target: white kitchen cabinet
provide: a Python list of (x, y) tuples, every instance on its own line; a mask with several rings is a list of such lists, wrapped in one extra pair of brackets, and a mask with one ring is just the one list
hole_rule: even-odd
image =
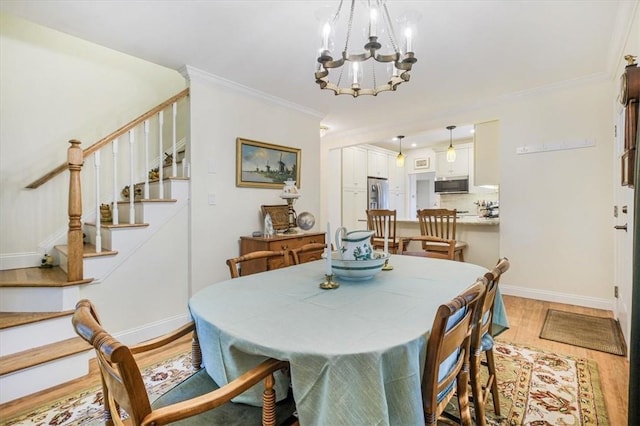
[(367, 199), (368, 193), (364, 188), (362, 189), (343, 189), (342, 194), (342, 226), (346, 227), (348, 231), (362, 229), (367, 229), (366, 219)]
[(478, 123), (474, 125), (474, 186), (491, 185), (499, 185), (500, 178), (499, 155), (500, 131), (498, 120), (488, 122)]
[(455, 147), (456, 153), (456, 160), (453, 162), (448, 162), (446, 158), (446, 151), (436, 152), (436, 159), (437, 165), (436, 168), (436, 177), (452, 177), (469, 176), (470, 151), (470, 147)]
[(406, 218), (405, 196), (405, 192), (391, 191), (389, 195), (389, 210), (396, 210), (396, 219), (398, 220)]
[(390, 191), (401, 192), (405, 192), (406, 170), (407, 163), (405, 161), (405, 166), (401, 167), (397, 167), (396, 162), (396, 155), (388, 155), (387, 160), (389, 173), (388, 177), (389, 189)]
[(366, 189), (367, 185), (367, 150), (357, 147), (347, 147), (342, 149), (342, 188), (361, 189)]
[(389, 177), (388, 162), (386, 153), (372, 150), (368, 150), (367, 161), (367, 175), (372, 177), (387, 178)]

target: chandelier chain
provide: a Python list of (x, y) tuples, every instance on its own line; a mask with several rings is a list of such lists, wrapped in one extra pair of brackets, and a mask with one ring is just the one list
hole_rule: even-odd
[(385, 24), (389, 33), (389, 38), (394, 51), (399, 54), (399, 49), (396, 43), (395, 38), (396, 40), (395, 31), (393, 25), (391, 25), (391, 21), (386, 3), (382, 5), (384, 10), (384, 18)]
[(352, 1), (351, 5), (349, 18), (346, 37), (344, 50), (345, 54), (348, 50), (348, 46), (350, 38), (354, 13), (355, 7), (355, 2)]

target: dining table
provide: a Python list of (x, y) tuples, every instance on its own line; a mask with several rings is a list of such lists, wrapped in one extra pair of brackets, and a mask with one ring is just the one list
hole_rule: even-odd
[[(391, 255), (388, 262), (394, 269), (384, 270), (365, 280), (336, 279), (340, 285), (334, 289), (322, 289), (319, 285), (325, 279), (326, 265), (324, 259), (214, 283), (195, 293), (189, 300), (190, 313), (195, 322), (202, 353), (203, 366), (211, 377), (222, 386), (269, 357), (289, 361), (290, 369), (275, 376), (278, 401), (285, 398), (291, 386), (300, 425), (424, 425), (424, 419), (421, 395), (421, 381), (426, 355), (426, 344), (438, 306), (454, 298), (488, 271), (485, 267), (469, 263), (413, 256)], [(501, 331), (509, 327), (501, 295), (497, 293), (494, 312), (494, 323)], [(257, 385), (233, 401), (260, 406), (262, 387)]]

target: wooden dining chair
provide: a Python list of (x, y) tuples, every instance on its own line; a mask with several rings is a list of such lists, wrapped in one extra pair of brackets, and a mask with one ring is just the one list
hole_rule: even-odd
[[(463, 249), (469, 245), (463, 241), (457, 240), (456, 235), (457, 209), (421, 209), (417, 211), (418, 220), (420, 225), (421, 235), (436, 237), (447, 239), (455, 240), (455, 251), (460, 261), (464, 261)], [(424, 242), (423, 249), (430, 251), (442, 251), (442, 248), (438, 246), (430, 246)]]
[(440, 306), (436, 313), (427, 343), (426, 359), (421, 388), (426, 425), (436, 425), (440, 417), (448, 418), (445, 410), (450, 400), (457, 395), (461, 423), (468, 426), (472, 425), (469, 403), (469, 362), (472, 333), (478, 318), (479, 306), (484, 296), (487, 281), (485, 277), (481, 277), (465, 291), (449, 302)]
[(326, 251), (327, 245), (322, 243), (309, 243), (298, 248), (291, 249), (291, 253), (294, 265), (322, 259), (322, 254)]
[[(230, 273), (232, 279), (237, 278), (240, 276), (249, 275), (255, 271), (265, 271), (290, 266), (290, 255), (289, 250), (271, 251), (266, 251), (257, 251), (226, 260)], [(245, 270), (243, 274), (243, 264)]]
[[(168, 344), (192, 332), (196, 341), (194, 322), (190, 322), (175, 331), (135, 346), (125, 346), (102, 328), (94, 305), (86, 298), (77, 303), (72, 321), (76, 333), (94, 348), (101, 377), (107, 425), (123, 425), (123, 409), (128, 418), (127, 422), (136, 425), (161, 425), (189, 418), (189, 424), (213, 425), (252, 424), (276, 425), (276, 417), (288, 418), (296, 408), (291, 397), (276, 404), (274, 385), (274, 372), (288, 368), (288, 362), (268, 359), (220, 388), (199, 364), (200, 356), (196, 357), (198, 364), (198, 371), (162, 395), (152, 404), (149, 399), (142, 374), (133, 355), (156, 349), (160, 350)], [(233, 403), (232, 399), (260, 382), (264, 382), (263, 408)]]
[[(500, 416), (500, 404), (493, 350), (494, 342), (491, 332), (493, 321), (493, 313), (496, 295), (500, 278), (510, 267), (509, 259), (502, 257), (491, 271), (485, 274), (488, 284), (480, 314), (478, 324), (475, 329), (472, 337), (470, 359), (470, 378), (477, 425), (486, 425), (485, 407), (490, 393), (492, 397), (495, 415)], [(484, 365), (488, 371), (487, 379), (483, 384), (481, 378), (481, 369)], [(486, 360), (482, 359), (484, 353)]]
[(380, 209), (373, 209), (369, 210), (366, 210), (368, 231), (374, 231), (371, 242), (374, 249), (384, 249), (385, 231), (385, 219), (388, 224), (388, 234), (387, 238), (388, 246), (388, 251), (392, 254), (396, 254), (399, 246), (399, 238), (396, 234), (396, 210)]
[[(420, 256), (424, 257), (437, 258), (449, 260), (454, 260), (455, 254), (455, 240), (447, 240), (442, 238), (420, 235), (421, 236), (404, 237), (403, 236), (399, 244), (398, 254), (405, 255)], [(409, 244), (412, 242), (420, 242), (421, 246), (425, 244), (434, 245), (441, 245), (444, 249), (441, 251), (419, 249), (421, 250), (409, 250)]]

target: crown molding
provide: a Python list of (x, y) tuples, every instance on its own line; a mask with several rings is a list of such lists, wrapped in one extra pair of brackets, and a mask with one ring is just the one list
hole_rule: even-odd
[(194, 79), (202, 80), (218, 86), (230, 89), (242, 94), (246, 95), (271, 103), (290, 109), (306, 114), (319, 119), (323, 118), (325, 114), (320, 112), (280, 98), (240, 84), (188, 65), (187, 65), (178, 70), (184, 78), (190, 81)]

